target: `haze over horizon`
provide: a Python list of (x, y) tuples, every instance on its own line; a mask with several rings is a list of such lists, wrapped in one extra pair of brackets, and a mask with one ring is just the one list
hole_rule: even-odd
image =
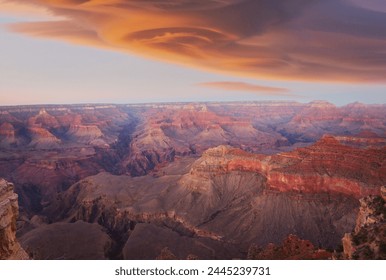
[(83, 1), (9, 0), (0, 2), (0, 105), (103, 103), (142, 103), (153, 102), (294, 100), (305, 103), (314, 100), (326, 100), (337, 105), (342, 105), (358, 101), (364, 103), (386, 103), (386, 32), (383, 28), (386, 24), (386, 2), (376, 0), (302, 1), (258, 1), (238, 0), (216, 1), (146, 1)]

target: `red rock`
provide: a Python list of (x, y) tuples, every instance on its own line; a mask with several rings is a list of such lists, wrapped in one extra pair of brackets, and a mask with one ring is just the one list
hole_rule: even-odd
[(54, 135), (44, 128), (38, 127), (33, 126), (28, 128), (28, 133), (31, 139), (31, 142), (27, 145), (37, 148), (44, 149), (58, 147), (58, 146), (61, 142), (62, 141), (54, 136)]
[(12, 124), (8, 123), (9, 122), (5, 122), (0, 125), (0, 146), (8, 146), (12, 144), (16, 143), (15, 130), (15, 129)]
[(12, 124), (5, 122), (0, 125), (0, 136), (2, 136), (8, 138), (14, 138), (15, 134), (15, 130)]
[(28, 122), (29, 126), (39, 126), (45, 128), (54, 128), (59, 126), (59, 123), (57, 119), (53, 116), (47, 113), (48, 112), (44, 109), (41, 109), (38, 114), (38, 115), (32, 117), (28, 119)]
[(249, 248), (248, 259), (255, 260), (323, 260), (332, 259), (332, 253), (326, 251), (321, 249), (316, 249), (312, 243), (307, 240), (303, 240), (294, 235), (289, 235), (280, 245), (276, 245), (271, 243), (264, 248), (260, 248), (257, 246), (253, 246), (253, 245)]
[(370, 194), (379, 194), (379, 190), (386, 180), (385, 169), (386, 149), (358, 149), (340, 144), (338, 140), (331, 136), (326, 136), (312, 146), (272, 156), (266, 156), (250, 154), (234, 148), (222, 146), (209, 150), (203, 154), (203, 158), (194, 165), (192, 172), (214, 172), (247, 171), (260, 173), (267, 177), (268, 187), (281, 191), (293, 191), (309, 193), (328, 192), (342, 193), (360, 198)]
[(77, 142), (87, 143), (92, 141), (103, 136), (103, 134), (99, 128), (95, 125), (70, 125), (70, 126), (66, 134), (67, 138), (68, 136), (72, 141)]

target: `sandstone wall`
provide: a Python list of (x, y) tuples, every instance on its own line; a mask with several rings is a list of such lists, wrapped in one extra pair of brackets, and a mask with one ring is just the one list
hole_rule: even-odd
[(19, 207), (18, 206), (18, 198), (17, 194), (13, 192), (13, 184), (10, 183), (1, 178), (0, 179), (0, 259), (28, 259), (27, 255), (20, 245), (16, 239), (16, 221), (18, 214)]

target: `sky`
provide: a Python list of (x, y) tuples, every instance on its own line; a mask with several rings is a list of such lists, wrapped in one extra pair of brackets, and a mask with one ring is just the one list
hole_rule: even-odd
[(342, 105), (354, 102), (373, 103), (386, 103), (386, 1), (380, 0), (131, 0), (0, 0), (0, 105), (92, 103), (124, 103), (202, 101), (295, 100), (301, 102), (316, 100), (326, 100), (338, 105)]

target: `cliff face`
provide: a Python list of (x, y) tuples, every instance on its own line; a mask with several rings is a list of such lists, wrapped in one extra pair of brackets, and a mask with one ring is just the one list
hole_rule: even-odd
[(360, 149), (343, 145), (335, 138), (331, 136), (324, 136), (321, 140), (311, 146), (304, 148), (300, 148), (290, 152), (267, 156), (248, 153), (238, 149), (227, 146), (221, 146), (207, 150), (199, 160), (193, 166), (191, 174), (206, 178), (210, 173), (225, 173), (233, 171), (241, 171), (258, 173), (264, 176), (270, 189), (285, 192), (293, 191), (307, 193), (339, 193), (353, 196), (358, 198), (373, 194), (379, 194), (379, 187), (386, 183), (386, 148), (372, 149)]
[(1, 178), (0, 179), (0, 259), (28, 259), (27, 255), (20, 245), (16, 239), (16, 221), (18, 214), (19, 209), (17, 200), (18, 196), (13, 191), (13, 184), (10, 183)]
[(57, 223), (46, 225), (42, 225), (37, 228), (30, 231), (21, 238), (21, 242), (24, 248), (33, 259), (52, 260), (68, 259), (77, 260), (98, 260), (108, 258), (108, 255), (112, 246), (111, 240), (100, 225), (96, 224), (86, 223), (82, 221), (78, 221), (75, 223)]
[[(297, 234), (300, 238), (309, 240), (314, 244), (327, 248), (334, 248), (339, 245), (344, 233), (351, 231), (355, 227), (358, 205), (358, 198), (365, 194), (352, 186), (357, 186), (378, 193), (380, 184), (385, 180), (382, 170), (383, 158), (372, 157), (371, 150), (361, 150), (340, 145), (334, 138), (327, 137), (315, 145), (290, 152), (271, 156), (252, 154), (226, 145), (206, 150), (201, 157), (195, 160), (185, 161), (178, 159), (154, 173), (141, 177), (119, 176), (103, 173), (85, 179), (70, 187), (61, 198), (63, 205), (59, 207), (63, 212), (58, 215), (68, 219), (99, 223), (120, 234), (131, 230), (139, 223), (149, 223), (165, 225), (183, 235), (199, 237), (207, 237), (213, 240), (238, 242), (245, 249), (252, 243), (264, 246), (272, 242), (277, 244), (290, 234)], [(367, 157), (371, 158), (375, 177), (367, 187), (362, 176), (354, 177), (349, 174), (362, 174), (360, 168), (366, 168), (371, 165), (366, 163)], [(352, 157), (361, 157), (361, 167), (352, 163)], [(337, 165), (339, 170), (332, 170), (331, 163), (344, 159)]]
[(381, 196), (370, 196), (360, 199), (360, 207), (356, 222), (356, 226), (352, 233), (347, 233), (342, 240), (343, 246), (343, 257), (347, 259), (386, 259), (386, 205), (385, 201), (386, 193), (386, 188), (382, 186), (382, 191)]
[(83, 125), (70, 125), (70, 126), (66, 134), (66, 136), (70, 139), (75, 142), (86, 143), (88, 143), (103, 136), (103, 132), (99, 129), (97, 125), (87, 125), (89, 126)]
[(261, 248), (255, 245), (251, 245), (248, 251), (248, 259), (257, 260), (315, 260), (332, 259), (332, 253), (325, 251), (327, 250), (317, 249), (309, 240), (303, 240), (294, 235), (289, 235), (280, 245), (276, 245), (272, 243), (268, 244), (265, 248)]
[(248, 147), (249, 150), (254, 151), (270, 150), (274, 149), (279, 142), (285, 145), (288, 141), (278, 133), (272, 131), (268, 133), (254, 127), (250, 119), (238, 117), (234, 118), (228, 115), (222, 114), (217, 114), (209, 109), (204, 105), (195, 104), (178, 107), (154, 108), (145, 112), (140, 115), (141, 123), (137, 128), (134, 138), (130, 146), (131, 154), (125, 158), (123, 165), (126, 170), (131, 174), (136, 176), (143, 175), (160, 163), (173, 161), (176, 156), (199, 155), (208, 148), (224, 144), (228, 144), (237, 147)]
[(0, 147), (8, 147), (16, 142), (15, 134), (15, 130), (12, 124), (5, 122), (0, 125)]
[(237, 258), (242, 257), (236, 245), (226, 243), (203, 237), (191, 236), (185, 236), (169, 228), (157, 226), (153, 224), (142, 223), (137, 225), (123, 248), (123, 255), (125, 259), (187, 259), (193, 255), (200, 259), (226, 259), (230, 256)]

